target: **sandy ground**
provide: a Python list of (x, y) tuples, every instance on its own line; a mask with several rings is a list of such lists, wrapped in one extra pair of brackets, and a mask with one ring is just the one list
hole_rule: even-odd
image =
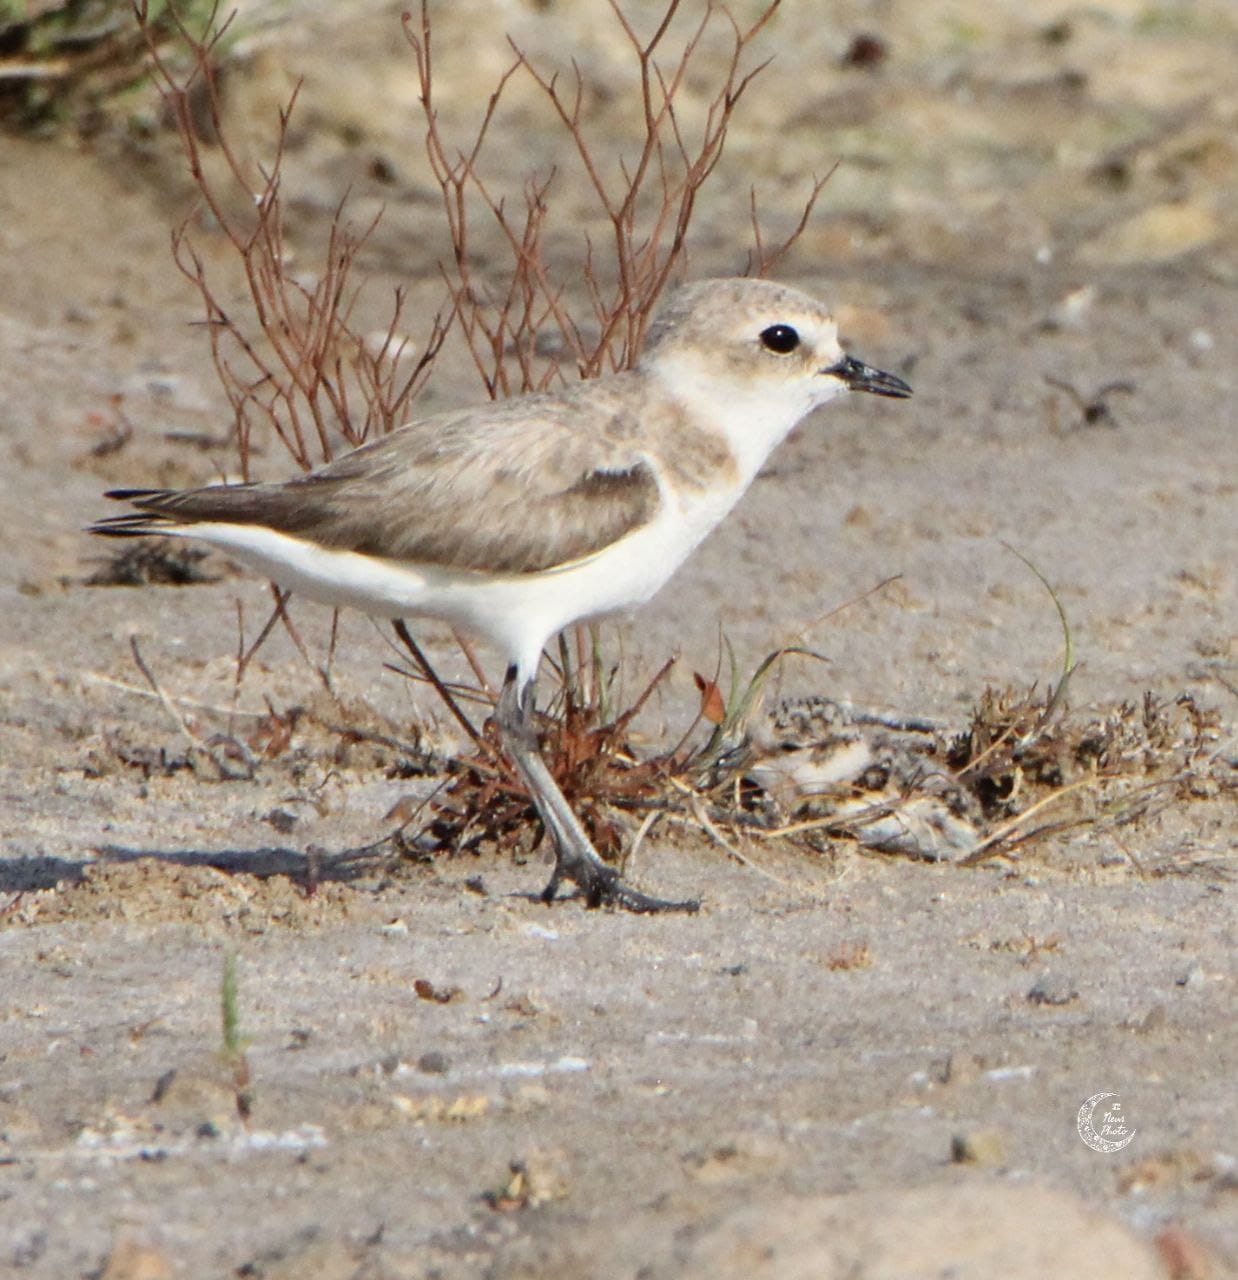
[[(184, 737), (134, 665), (129, 637), (198, 733), (221, 727), (233, 699), (238, 601), (251, 636), (266, 615), (266, 588), (210, 560), (211, 582), (191, 587), (86, 587), (104, 549), (80, 535), (108, 485), (205, 481), (228, 456), (165, 433), (221, 435), (227, 421), (190, 291), (169, 263), (168, 230), (187, 205), (169, 140), (0, 140), (0, 1030), (0, 1272), (32, 1277), (939, 1276), (1218, 1277), (1238, 1273), (1233, 778), (1116, 834), (1073, 833), (996, 867), (929, 867), (840, 845), (816, 859), (764, 844), (742, 866), (696, 835), (657, 836), (641, 849), (634, 878), (662, 893), (704, 896), (699, 917), (644, 919), (531, 901), (547, 869), (494, 856), (389, 864), (344, 856), (386, 834), (393, 805), (433, 784), (416, 773), (421, 746), (453, 746), (430, 698), (381, 667), (392, 651), (364, 618), (345, 618), (332, 700), (279, 632), (247, 672), (234, 725), (299, 705), (309, 711), (286, 751), (241, 781), (190, 766)], [(961, 723), (985, 687), (1051, 682), (1062, 660), (1057, 614), (1008, 541), (1052, 580), (1075, 631), (1074, 708), (1188, 692), (1233, 728), (1235, 701), (1235, 335), (1238, 331), (1238, 20), (1229, 4), (905, 3), (797, 6), (765, 34), (775, 61), (756, 86), (698, 224), (693, 276), (743, 268), (749, 181), (776, 225), (790, 226), (808, 174), (844, 160), (782, 278), (835, 300), (853, 350), (914, 383), (912, 402), (847, 403), (808, 423), (777, 453), (742, 505), (654, 605), (617, 628), (633, 675), (681, 657), (644, 730), (652, 743), (683, 731), (696, 671), (714, 670), (721, 625), (745, 666), (800, 634), (830, 662), (789, 667), (782, 692), (814, 690), (883, 710)], [(325, 214), (351, 184), (358, 214), (388, 208), (363, 262), (379, 287), (409, 283), (415, 316), (435, 307), (441, 234), (417, 139), (411, 70), (394, 6), (306, 6), (242, 28), (228, 110), (260, 149), (275, 101), (305, 75), (289, 170), (296, 247), (311, 265)], [(589, 117), (619, 149), (632, 134), (631, 69), (595, 7), (500, 5), (506, 26), (539, 58), (576, 57), (598, 87)], [(439, 21), (443, 119), (463, 128), (507, 56), (493, 6), (460, 4)], [(558, 157), (530, 95), (497, 124), (499, 181)], [(1075, 1127), (1081, 1104), (1114, 1093), (1135, 1136), (1120, 1153), (1091, 1151)], [(248, 1083), (219, 1052), (224, 956), (235, 954)], [(556, 253), (570, 263), (589, 209), (565, 170)], [(464, 358), (446, 355), (425, 405), (477, 400)], [(880, 33), (890, 53), (875, 69), (839, 65), (857, 33)], [(350, 721), (380, 728), (392, 742), (347, 744), (324, 726)], [(319, 653), (330, 617), (303, 603), (295, 617)], [(811, 626), (896, 573), (898, 583)], [(1106, 419), (1082, 408), (1111, 383)], [(97, 449), (124, 423), (134, 434), (120, 449)], [(198, 241), (213, 264), (224, 252), (205, 228)]]

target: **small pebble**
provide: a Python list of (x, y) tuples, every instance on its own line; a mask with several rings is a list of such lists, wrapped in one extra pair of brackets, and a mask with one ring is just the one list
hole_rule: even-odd
[(1005, 1163), (1005, 1144), (1003, 1135), (998, 1131), (991, 1128), (953, 1136), (951, 1142), (951, 1159), (953, 1163), (975, 1164), (990, 1167), (1000, 1166)]
[(265, 821), (281, 834), (287, 834), (293, 831), (298, 821), (297, 815), (281, 808), (277, 808), (270, 811), (266, 816)]
[(1084, 327), (1097, 297), (1097, 290), (1094, 285), (1088, 284), (1073, 289), (1062, 296), (1051, 308), (1045, 318), (1044, 327), (1053, 330), (1079, 330)]
[(1166, 1026), (1167, 1017), (1164, 1005), (1158, 1004), (1151, 1008), (1144, 1017), (1135, 1021), (1132, 1028), (1137, 1034), (1150, 1034), (1160, 1031)]
[(853, 68), (871, 69), (881, 65), (889, 57), (889, 46), (883, 38), (875, 34), (864, 32), (854, 36), (840, 60), (841, 66)]
[(1079, 998), (1077, 986), (1069, 976), (1046, 974), (1042, 975), (1029, 991), (1027, 997), (1028, 1001), (1034, 1004), (1060, 1007), (1069, 1005)]
[(953, 1052), (947, 1059), (941, 1074), (942, 1084), (964, 1084), (973, 1082), (979, 1077), (982, 1067), (980, 1059), (974, 1054), (963, 1052)]

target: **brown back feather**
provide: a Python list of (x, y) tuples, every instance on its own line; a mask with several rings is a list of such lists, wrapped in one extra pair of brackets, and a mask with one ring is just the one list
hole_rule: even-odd
[(185, 524), (216, 522), (261, 525), (333, 548), (410, 562), (479, 571), (532, 574), (595, 553), (654, 518), (661, 498), (652, 469), (627, 443), (636, 421), (616, 398), (600, 427), (596, 415), (602, 384), (590, 384), (590, 414), (581, 415), (575, 390), (544, 397), (526, 397), (475, 410), (437, 415), (408, 426), (304, 476), (282, 484), (231, 485), (145, 495), (132, 499), (139, 509)]

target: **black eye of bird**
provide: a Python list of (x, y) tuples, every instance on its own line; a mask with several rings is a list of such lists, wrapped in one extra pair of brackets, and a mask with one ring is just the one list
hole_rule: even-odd
[(800, 345), (801, 339), (797, 331), (791, 326), (784, 324), (775, 324), (762, 331), (760, 335), (761, 344), (768, 350), (779, 355), (789, 354)]

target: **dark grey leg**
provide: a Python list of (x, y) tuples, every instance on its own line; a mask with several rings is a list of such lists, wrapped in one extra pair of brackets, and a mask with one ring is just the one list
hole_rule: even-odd
[(555, 849), (556, 863), (551, 879), (541, 896), (547, 903), (553, 899), (564, 877), (578, 884), (590, 907), (613, 905), (634, 912), (695, 911), (700, 907), (697, 900), (675, 902), (652, 898), (624, 884), (616, 870), (604, 863), (547, 767), (539, 751), (534, 714), (534, 681), (520, 685), (515, 667), (508, 671), (497, 708), (497, 720), (505, 748), (525, 783)]

